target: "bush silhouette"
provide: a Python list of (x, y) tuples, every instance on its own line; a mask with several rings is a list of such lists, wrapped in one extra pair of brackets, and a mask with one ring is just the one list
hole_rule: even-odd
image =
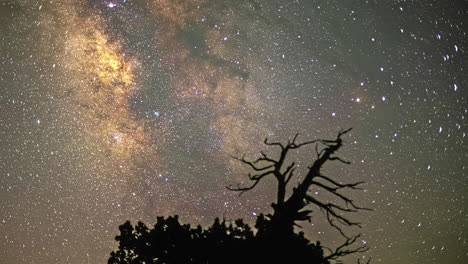
[(315, 245), (306, 239), (302, 233), (291, 236), (273, 240), (267, 238), (260, 232), (254, 233), (251, 228), (240, 219), (231, 224), (216, 218), (213, 224), (206, 229), (202, 229), (200, 225), (193, 229), (189, 224), (181, 224), (177, 215), (166, 218), (158, 217), (157, 222), (152, 229), (140, 222), (133, 226), (128, 221), (119, 227), (121, 234), (115, 238), (120, 243), (119, 250), (111, 253), (108, 264), (134, 264), (151, 263), (160, 264), (165, 263), (169, 264), (196, 263), (286, 263), (330, 263), (323, 258), (323, 251), (319, 243)]

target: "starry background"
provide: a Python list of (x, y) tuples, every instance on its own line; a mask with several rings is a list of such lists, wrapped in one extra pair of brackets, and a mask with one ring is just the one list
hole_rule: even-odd
[[(343, 181), (366, 181), (365, 191), (348, 192), (352, 198), (375, 210), (352, 216), (365, 224), (361, 231), (362, 241), (371, 247), (362, 257), (372, 257), (374, 263), (468, 263), (468, 149), (467, 136), (468, 98), (467, 49), (468, 48), (468, 1), (363, 1), (157, 0), (47, 0), (1, 0), (0, 6), (0, 255), (3, 263), (104, 263), (117, 244), (114, 240), (120, 224), (127, 220), (154, 224), (156, 216), (179, 214), (183, 222), (207, 225), (216, 217), (243, 218), (252, 223), (259, 212), (268, 212), (274, 197), (274, 182), (266, 181), (255, 190), (240, 196), (225, 189), (225, 185), (245, 183), (247, 170), (229, 156), (245, 154), (253, 158), (262, 150), (276, 153), (262, 144), (264, 137), (283, 142), (300, 132), (300, 139), (333, 138), (340, 128), (353, 127), (340, 154), (353, 165), (327, 164), (326, 173)], [(343, 241), (316, 211), (313, 223), (303, 225), (308, 237), (331, 247)], [(295, 155), (303, 172), (314, 156), (310, 148)]]

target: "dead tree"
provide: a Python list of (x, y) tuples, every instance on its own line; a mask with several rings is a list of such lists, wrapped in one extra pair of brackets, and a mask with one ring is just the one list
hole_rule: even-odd
[[(367, 246), (361, 246), (350, 248), (361, 235), (347, 236), (342, 227), (347, 226), (354, 226), (361, 227), (360, 223), (351, 221), (346, 214), (370, 209), (359, 206), (351, 199), (340, 191), (344, 189), (359, 189), (363, 181), (345, 184), (325, 175), (321, 171), (324, 164), (329, 161), (336, 161), (346, 164), (351, 163), (337, 156), (336, 153), (343, 145), (342, 137), (352, 129), (340, 130), (335, 140), (316, 140), (297, 143), (298, 134), (285, 144), (278, 142), (269, 142), (267, 137), (263, 143), (268, 146), (278, 147), (280, 151), (279, 159), (275, 159), (261, 152), (261, 157), (252, 161), (247, 160), (244, 156), (236, 159), (250, 167), (256, 173), (247, 175), (252, 182), (251, 186), (243, 187), (239, 186), (235, 188), (228, 186), (228, 190), (244, 192), (254, 189), (260, 181), (266, 177), (274, 177), (277, 181), (277, 194), (276, 203), (272, 203), (273, 213), (266, 216), (270, 223), (269, 230), (271, 236), (283, 237), (293, 233), (294, 225), (298, 226), (297, 221), (311, 221), (311, 212), (309, 205), (316, 206), (324, 213), (329, 224), (336, 229), (347, 240), (334, 250), (330, 249), (330, 253), (325, 259), (336, 260), (340, 257), (354, 253), (367, 251)], [(298, 186), (293, 188), (290, 196), (286, 198), (286, 192), (288, 185), (293, 177), (296, 169), (296, 163), (292, 162), (287, 166), (287, 157), (291, 150), (299, 149), (304, 146), (315, 144), (316, 159), (309, 168), (304, 178), (300, 181)], [(341, 202), (331, 202), (323, 201), (308, 191), (313, 187), (317, 187), (329, 193)]]

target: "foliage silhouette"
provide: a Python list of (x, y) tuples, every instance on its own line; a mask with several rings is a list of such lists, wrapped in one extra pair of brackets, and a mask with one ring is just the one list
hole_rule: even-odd
[(315, 245), (310, 243), (301, 233), (293, 236), (283, 241), (273, 241), (265, 239), (261, 236), (255, 235), (249, 226), (240, 219), (233, 224), (229, 224), (216, 218), (213, 224), (205, 230), (198, 226), (194, 229), (188, 224), (181, 225), (177, 216), (171, 216), (167, 218), (159, 217), (154, 228), (150, 229), (140, 222), (133, 227), (128, 221), (119, 227), (121, 234), (115, 238), (120, 243), (119, 250), (112, 252), (108, 263), (116, 264), (143, 263), (171, 263), (175, 264), (190, 263), (313, 263), (328, 263), (324, 258), (320, 244)]
[[(149, 263), (162, 264), (197, 263), (301, 263), (328, 264), (332, 261), (340, 263), (340, 257), (369, 250), (366, 245), (356, 246), (360, 234), (349, 236), (344, 232), (343, 226), (354, 226), (361, 227), (360, 223), (352, 222), (345, 214), (369, 209), (357, 206), (354, 201), (339, 191), (346, 189), (358, 189), (363, 182), (358, 182), (346, 184), (320, 173), (322, 166), (328, 161), (338, 161), (348, 165), (349, 162), (337, 157), (336, 153), (343, 145), (342, 137), (352, 129), (340, 131), (335, 140), (318, 140), (296, 143), (298, 135), (285, 144), (275, 142), (263, 141), (268, 146), (275, 146), (281, 149), (278, 159), (274, 159), (261, 152), (261, 157), (253, 161), (249, 161), (244, 157), (236, 159), (250, 167), (256, 173), (247, 175), (253, 183), (247, 187), (226, 187), (233, 191), (245, 192), (254, 189), (264, 177), (274, 177), (277, 181), (277, 201), (272, 204), (273, 214), (259, 215), (255, 224), (256, 232), (240, 218), (231, 224), (216, 218), (213, 224), (206, 229), (199, 226), (193, 228), (188, 224), (180, 224), (178, 216), (158, 217), (157, 222), (151, 230), (141, 222), (134, 226), (127, 222), (119, 227), (121, 234), (115, 238), (119, 243), (119, 249), (111, 253), (108, 264), (136, 264)], [(325, 215), (330, 225), (338, 230), (345, 242), (332, 251), (318, 243), (314, 244), (305, 237), (303, 232), (295, 233), (294, 228), (299, 221), (311, 221), (311, 205), (319, 208)], [(297, 187), (292, 188), (291, 194), (287, 196), (288, 186), (296, 168), (295, 161), (285, 166), (290, 151), (314, 143), (317, 157)], [(320, 188), (338, 200), (338, 202), (320, 200), (309, 191), (310, 187)], [(324, 249), (330, 251), (326, 256)]]

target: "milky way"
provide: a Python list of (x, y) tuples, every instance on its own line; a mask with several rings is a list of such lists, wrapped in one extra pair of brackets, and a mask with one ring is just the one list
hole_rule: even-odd
[[(4, 263), (105, 263), (111, 251), (115, 249), (118, 226), (127, 220), (154, 223), (157, 216), (179, 214), (182, 222), (207, 225), (216, 217), (243, 218), (252, 224), (257, 214), (268, 211), (275, 195), (273, 181), (265, 181), (254, 190), (240, 196), (227, 190), (226, 185), (247, 184), (248, 170), (230, 157), (244, 155), (254, 159), (262, 149), (273, 156), (275, 151), (263, 145), (264, 137), (283, 142), (298, 133), (301, 140), (334, 137), (341, 128), (354, 127), (347, 137), (340, 156), (352, 161), (352, 165), (329, 164), (324, 172), (343, 181), (366, 181), (364, 191), (350, 192), (350, 197), (375, 210), (351, 216), (364, 223), (362, 230), (347, 230), (363, 233), (361, 244), (369, 244), (370, 251), (345, 260), (354, 263), (357, 257), (372, 258), (373, 263), (468, 263), (468, 155), (466, 133), (468, 111), (467, 44), (468, 12), (466, 1), (337, 1), (183, 0), (48, 1), (0, 0), (0, 255)], [(310, 239), (331, 247), (343, 241), (317, 210), (311, 224), (303, 224), (304, 230)], [(298, 179), (315, 154), (312, 148), (296, 153)]]

